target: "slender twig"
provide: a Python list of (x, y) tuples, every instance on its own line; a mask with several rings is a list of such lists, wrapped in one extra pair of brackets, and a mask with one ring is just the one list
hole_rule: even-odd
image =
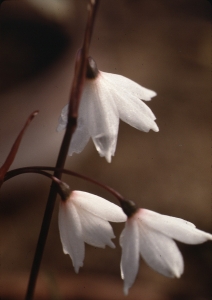
[[(65, 184), (62, 181), (51, 174), (47, 172), (40, 168), (34, 169), (29, 169), (25, 171), (27, 172), (20, 172), (21, 170), (21, 168), (16, 170), (18, 170), (18, 173), (16, 174), (12, 172), (11, 173), (12, 176), (10, 178), (5, 175), (6, 180), (4, 178), (4, 182), (13, 177), (14, 177), (21, 174), (28, 173), (33, 173), (42, 175), (52, 180), (57, 186), (57, 191), (60, 195), (63, 200), (67, 199), (65, 198), (64, 197), (64, 193), (62, 189), (61, 188), (62, 184)], [(12, 171), (14, 171), (13, 169)]]
[[(97, 6), (99, 1), (90, 1), (90, 6), (88, 18), (82, 50), (80, 51), (80, 55), (77, 55), (76, 63), (75, 68), (75, 73), (72, 86), (69, 104), (68, 122), (64, 136), (59, 153), (56, 165), (57, 170), (54, 172), (54, 176), (60, 179), (62, 175), (61, 170), (64, 166), (72, 136), (76, 128), (77, 118), (77, 114), (84, 82), (85, 78), (86, 66), (88, 54), (89, 46), (92, 34), (93, 27), (96, 13)], [(56, 184), (53, 182), (50, 190), (45, 211), (38, 240), (30, 275), (27, 291), (25, 299), (27, 300), (31, 300), (33, 297), (36, 282), (45, 245), (55, 204), (57, 192)]]
[[(117, 198), (118, 201), (123, 201), (124, 199), (124, 197), (122, 195), (112, 188), (96, 180), (89, 177), (73, 171), (65, 169), (58, 169), (53, 167), (43, 166), (34, 166), (30, 167), (27, 167), (19, 168), (9, 171), (5, 176), (4, 181), (6, 181), (12, 178), (21, 174), (28, 173), (38, 173), (42, 170), (49, 171), (56, 171), (73, 176), (77, 177), (90, 182), (101, 187), (106, 190), (110, 193)], [(47, 173), (47, 174), (51, 175), (48, 173)]]
[(34, 111), (28, 118), (22, 129), (16, 139), (5, 161), (1, 167), (0, 170), (0, 186), (2, 185), (4, 178), (4, 177), (6, 173), (9, 169), (14, 160), (20, 145), (21, 141), (26, 130), (26, 129), (30, 123), (38, 113), (40, 111), (36, 110), (38, 111)]

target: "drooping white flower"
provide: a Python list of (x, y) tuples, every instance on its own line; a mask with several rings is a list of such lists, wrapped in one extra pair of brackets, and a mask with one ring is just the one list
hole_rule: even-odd
[(169, 277), (179, 277), (182, 275), (184, 268), (183, 258), (174, 240), (172, 239), (188, 244), (199, 244), (212, 239), (212, 235), (203, 231), (196, 229), (195, 225), (182, 219), (164, 215), (145, 209), (138, 209), (136, 213), (129, 217), (127, 221), (124, 229), (120, 237), (120, 244), (122, 248), (121, 269), (121, 275), (124, 282), (124, 293), (127, 294), (129, 289), (134, 283), (139, 267), (139, 257), (141, 255), (148, 265), (158, 272)]
[[(74, 152), (79, 153), (83, 150), (85, 146), (91, 137), (97, 150), (102, 157), (105, 157), (108, 162), (111, 162), (111, 158), (114, 154), (116, 149), (119, 123), (119, 119), (142, 131), (147, 132), (151, 129), (156, 132), (159, 130), (155, 122), (155, 117), (151, 110), (142, 100), (148, 101), (157, 94), (154, 91), (147, 89), (127, 78), (120, 75), (112, 74), (99, 71), (98, 70), (95, 63), (92, 58), (89, 58), (88, 70), (80, 103), (77, 124), (77, 128), (72, 139), (69, 150), (69, 155), (72, 155)], [(68, 104), (63, 109), (60, 118), (57, 130), (59, 131), (65, 128), (67, 124), (67, 120)]]
[(96, 247), (104, 248), (107, 245), (115, 249), (115, 244), (110, 240), (115, 237), (111, 226), (108, 221), (115, 222), (122, 222), (126, 221), (126, 216), (120, 207), (102, 198), (92, 194), (80, 191), (73, 191), (66, 201), (61, 201), (59, 208), (59, 231), (64, 253), (69, 254), (72, 260), (75, 271), (78, 273), (80, 267), (82, 267), (85, 254), (85, 242)]

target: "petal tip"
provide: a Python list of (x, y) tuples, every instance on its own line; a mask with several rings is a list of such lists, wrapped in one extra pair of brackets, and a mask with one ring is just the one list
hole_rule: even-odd
[(207, 235), (209, 241), (210, 239), (212, 242), (212, 234), (208, 233), (208, 237)]
[(151, 129), (155, 132), (159, 132), (159, 128), (155, 122), (154, 123), (154, 127), (153, 125)]
[(80, 273), (79, 272), (80, 267), (82, 267), (84, 265), (82, 264), (78, 265), (74, 265), (74, 269), (76, 274)]
[(173, 277), (180, 278), (183, 273), (183, 268), (184, 270), (183, 266), (181, 267), (177, 266), (179, 267), (175, 267), (172, 271), (173, 273)]
[(112, 158), (110, 154), (109, 156), (105, 156), (106, 161), (109, 163), (113, 162), (112, 161)]
[(110, 245), (109, 246), (113, 249), (117, 248), (116, 247), (115, 244), (111, 241)]
[(128, 287), (124, 287), (123, 290), (125, 296), (129, 295), (128, 294), (129, 288)]

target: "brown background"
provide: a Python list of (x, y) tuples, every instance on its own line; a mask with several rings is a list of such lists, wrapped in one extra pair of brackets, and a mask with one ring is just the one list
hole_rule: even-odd
[[(159, 133), (143, 133), (121, 122), (116, 153), (111, 164), (99, 157), (91, 141), (81, 154), (68, 157), (66, 167), (97, 179), (116, 189), (127, 198), (132, 199), (140, 206), (162, 213), (186, 219), (205, 231), (212, 232), (211, 193), (211, 121), (210, 117), (211, 103), (211, 4), (205, 0), (144, 0), (140, 1), (120, 0), (114, 1), (108, 0), (101, 3), (96, 22), (90, 53), (96, 61), (100, 70), (123, 75), (159, 93), (149, 105), (157, 117), (157, 123), (160, 129)], [(67, 9), (63, 12), (57, 9), (50, 16), (42, 9), (46, 23), (57, 22), (71, 39), (70, 45), (59, 59), (30, 80), (16, 80), (33, 61), (33, 55), (19, 60), (19, 65), (15, 64), (17, 52), (26, 53), (26, 44), (12, 47), (0, 76), (7, 78), (9, 88), (2, 91), (0, 103), (0, 164), (4, 161), (12, 144), (28, 115), (35, 109), (39, 109), (40, 113), (27, 130), (12, 168), (34, 165), (54, 165), (62, 138), (63, 133), (56, 133), (57, 121), (61, 110), (68, 100), (73, 70), (75, 54), (81, 43), (86, 20), (86, 1), (67, 1)], [(50, 184), (49, 180), (37, 175), (22, 175), (5, 183), (1, 190), (0, 217), (0, 299), (22, 299), (24, 295)], [(63, 254), (58, 231), (57, 219), (58, 207), (57, 202), (42, 263), (35, 299), (125, 299), (122, 290), (119, 267), (121, 250), (117, 239), (124, 224), (114, 225), (116, 249), (97, 249), (87, 245), (84, 265), (77, 276), (74, 272), (70, 258)], [(185, 260), (185, 271), (181, 279), (170, 279), (156, 273), (141, 260), (138, 276), (126, 299), (169, 300), (186, 299), (211, 300), (212, 244), (208, 242), (202, 245), (192, 246), (179, 244)], [(65, 176), (64, 180), (73, 188), (88, 191), (114, 201), (113, 197), (104, 191), (88, 183)], [(21, 10), (25, 19), (27, 14), (26, 4), (15, 1), (7, 1), (0, 5), (1, 17)], [(15, 75), (5, 77), (7, 63)], [(40, 22), (36, 14), (35, 21)]]

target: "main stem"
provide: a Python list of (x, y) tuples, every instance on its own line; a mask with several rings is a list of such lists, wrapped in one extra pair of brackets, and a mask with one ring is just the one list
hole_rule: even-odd
[[(60, 169), (64, 168), (65, 163), (71, 139), (76, 127), (78, 109), (83, 86), (85, 78), (85, 73), (86, 69), (89, 46), (92, 34), (95, 17), (97, 8), (99, 1), (97, 0), (96, 2), (90, 1), (90, 7), (83, 45), (82, 49), (76, 59), (75, 74), (73, 81), (69, 105), (68, 122), (66, 130), (61, 146), (56, 165), (56, 168)], [(29, 280), (27, 291), (25, 299), (29, 300), (33, 299), (34, 292), (37, 278), (41, 262), (46, 241), (54, 208), (57, 195), (57, 185), (53, 182), (51, 186), (44, 215), (38, 240), (30, 275)], [(59, 171), (55, 171), (54, 176), (61, 180), (62, 173)]]
[[(29, 300), (33, 299), (33, 296), (35, 287), (40, 266), (47, 237), (54, 208), (57, 195), (57, 186), (54, 181), (52, 183), (48, 198), (41, 228), (40, 233), (38, 240), (34, 258), (29, 279), (27, 292), (25, 299)], [(63, 140), (60, 151), (58, 157), (56, 165), (58, 167), (64, 166), (67, 153), (72, 134), (74, 132), (74, 128), (67, 128)], [(60, 179), (62, 174), (57, 171), (54, 172), (54, 176)]]

